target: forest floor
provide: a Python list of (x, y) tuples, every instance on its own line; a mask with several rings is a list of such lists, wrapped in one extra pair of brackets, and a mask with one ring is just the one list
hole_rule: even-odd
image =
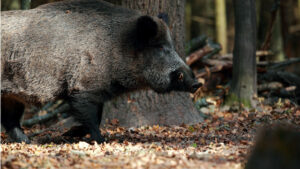
[[(156, 125), (137, 128), (127, 128), (119, 127), (116, 121), (101, 129), (108, 143), (100, 144), (89, 144), (83, 141), (75, 140), (61, 136), (61, 132), (53, 130), (45, 132), (31, 138), (32, 144), (9, 143), (7, 136), (1, 132), (1, 167), (4, 168), (201, 168), (205, 169), (214, 168), (226, 168), (235, 169), (244, 168), (246, 162), (258, 132), (262, 128), (271, 126), (279, 123), (300, 126), (300, 109), (287, 100), (280, 100), (271, 105), (260, 104), (257, 109), (240, 111), (215, 108), (204, 111), (205, 118), (204, 122), (200, 124), (190, 125), (171, 126), (165, 127)], [(34, 127), (24, 131), (28, 134), (34, 132), (39, 127)]]

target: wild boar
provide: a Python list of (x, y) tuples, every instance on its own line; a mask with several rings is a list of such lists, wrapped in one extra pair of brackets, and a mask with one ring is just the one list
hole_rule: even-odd
[(175, 51), (169, 29), (163, 20), (157, 17), (145, 16), (136, 11), (114, 6), (109, 3), (97, 0), (73, 0), (47, 4), (31, 10), (1, 12), (2, 19), (1, 32), (2, 53), (1, 64), (1, 78), (2, 118), (1, 122), (11, 138), (17, 142), (31, 142), (23, 132), (20, 126), (20, 120), (25, 106), (29, 104), (38, 105), (61, 98), (65, 99), (70, 105), (72, 115), (83, 125), (79, 130), (92, 134), (90, 138), (100, 143), (104, 141), (99, 130), (101, 119), (103, 103), (123, 93), (139, 89), (150, 88), (161, 93), (174, 90), (194, 92), (201, 84), (198, 83), (190, 69)]

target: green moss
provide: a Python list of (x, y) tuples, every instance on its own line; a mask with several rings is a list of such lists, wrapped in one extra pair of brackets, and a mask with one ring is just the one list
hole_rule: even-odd
[(240, 98), (236, 95), (233, 93), (231, 93), (226, 97), (225, 101), (225, 105), (232, 106), (237, 106), (237, 105), (246, 107), (251, 108), (252, 106), (251, 104), (251, 100), (249, 99), (244, 99)]
[(239, 104), (239, 100), (237, 96), (235, 94), (231, 93), (230, 94), (226, 96), (225, 101), (225, 105), (231, 106), (238, 105)]

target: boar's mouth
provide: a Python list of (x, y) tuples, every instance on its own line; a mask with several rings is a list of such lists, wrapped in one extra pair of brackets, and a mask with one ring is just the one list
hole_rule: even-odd
[(148, 83), (149, 87), (158, 93), (168, 93), (172, 91), (180, 91), (193, 93), (197, 91), (202, 85), (202, 84), (198, 82), (193, 73), (188, 67), (182, 67), (184, 68), (179, 68), (169, 74), (169, 80), (170, 80), (167, 84), (161, 83), (160, 85), (159, 81), (152, 82)]
[(194, 93), (202, 86), (202, 84), (196, 81), (194, 81), (196, 82), (189, 87), (179, 82), (180, 83), (171, 83), (169, 87), (165, 89), (153, 88), (152, 89), (156, 92), (161, 94), (166, 93), (168, 93), (172, 91), (180, 91)]
[(171, 85), (168, 89), (167, 91), (182, 91), (186, 92), (195, 93), (202, 85), (202, 84), (196, 81), (190, 85), (188, 84), (180, 83), (182, 82), (172, 83)]

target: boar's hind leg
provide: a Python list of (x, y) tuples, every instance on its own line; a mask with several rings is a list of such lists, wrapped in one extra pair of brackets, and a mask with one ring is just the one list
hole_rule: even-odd
[[(90, 133), (89, 128), (87, 126), (81, 125), (79, 126), (75, 126), (73, 127), (65, 133), (63, 134), (64, 136), (79, 137), (83, 137)], [(95, 116), (95, 119), (98, 119), (97, 124), (97, 126), (100, 126), (102, 115), (103, 104), (100, 104), (98, 107), (98, 112)]]
[(20, 120), (23, 114), (24, 110), (24, 104), (15, 99), (8, 96), (5, 96), (1, 97), (2, 102), (1, 105), (1, 123), (12, 140), (16, 142), (21, 142), (30, 143), (30, 141), (21, 128), (20, 124)]
[[(100, 132), (99, 127), (101, 117), (99, 118), (99, 114), (102, 114), (102, 103), (98, 104), (93, 102), (94, 101), (89, 101), (89, 99), (86, 95), (82, 96), (83, 95), (76, 95), (78, 96), (73, 96), (71, 97), (71, 101), (70, 103), (72, 107), (71, 111), (77, 121), (78, 120), (82, 125), (82, 126), (74, 128), (67, 132), (69, 135), (76, 136), (83, 136), (90, 132), (91, 136), (91, 139), (96, 141), (99, 143), (101, 143), (105, 141), (103, 137)], [(76, 135), (75, 132), (79, 132)]]

